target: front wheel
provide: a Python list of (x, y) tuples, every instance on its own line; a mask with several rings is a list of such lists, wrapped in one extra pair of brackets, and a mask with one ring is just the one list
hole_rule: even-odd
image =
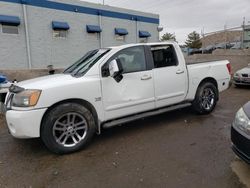
[(234, 84), (236, 88), (242, 88), (242, 85), (236, 84)]
[(194, 110), (199, 114), (207, 114), (211, 112), (212, 112), (216, 105), (218, 98), (218, 90), (216, 86), (213, 83), (207, 82), (205, 83), (204, 83), (198, 87), (195, 98), (192, 104)]
[(92, 114), (88, 109), (83, 106), (79, 104), (73, 103), (66, 103), (57, 106), (50, 110), (45, 116), (42, 124), (41, 131), (41, 137), (43, 141), (47, 148), (53, 152), (58, 154), (62, 154), (71, 153), (79, 150), (85, 146), (90, 141), (93, 136), (95, 132), (95, 123), (94, 118)]

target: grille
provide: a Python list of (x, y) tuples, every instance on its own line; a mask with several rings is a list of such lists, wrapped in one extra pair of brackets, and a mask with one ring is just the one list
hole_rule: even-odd
[(242, 77), (248, 77), (248, 74), (242, 74)]
[(7, 109), (10, 109), (12, 105), (12, 100), (14, 96), (14, 93), (9, 93), (7, 96), (5, 103)]
[(250, 140), (245, 137), (242, 135), (232, 127), (231, 130), (231, 139), (233, 143), (241, 152), (250, 157)]

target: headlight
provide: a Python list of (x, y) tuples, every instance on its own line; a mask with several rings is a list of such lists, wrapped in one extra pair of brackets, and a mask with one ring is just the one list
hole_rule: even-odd
[(250, 121), (249, 119), (242, 108), (236, 113), (236, 116), (234, 122), (234, 126), (238, 128), (244, 132), (250, 135)]
[(25, 90), (21, 92), (14, 95), (12, 102), (12, 105), (16, 107), (28, 107), (35, 106), (37, 103), (39, 99), (41, 92), (41, 90)]
[(237, 72), (236, 74), (235, 72), (234, 77), (239, 77), (240, 76)]

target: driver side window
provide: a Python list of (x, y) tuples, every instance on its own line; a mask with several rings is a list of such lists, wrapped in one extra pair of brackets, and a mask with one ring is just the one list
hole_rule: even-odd
[(135, 72), (142, 71), (146, 70), (146, 62), (145, 58), (144, 47), (142, 46), (135, 46), (137, 47), (133, 47), (125, 49), (120, 51), (111, 58), (110, 62), (115, 59), (121, 60), (119, 61), (121, 62), (123, 69), (123, 73), (130, 73)]

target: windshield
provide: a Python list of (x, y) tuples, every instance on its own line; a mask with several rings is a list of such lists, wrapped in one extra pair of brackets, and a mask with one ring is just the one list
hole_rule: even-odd
[(70, 74), (74, 76), (81, 75), (81, 76), (85, 74), (94, 64), (108, 52), (111, 50), (109, 49), (96, 49), (98, 50), (93, 50), (88, 52), (80, 59), (72, 65), (64, 70), (65, 75), (66, 74)]

